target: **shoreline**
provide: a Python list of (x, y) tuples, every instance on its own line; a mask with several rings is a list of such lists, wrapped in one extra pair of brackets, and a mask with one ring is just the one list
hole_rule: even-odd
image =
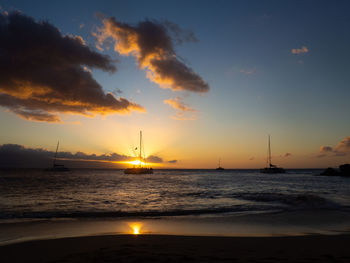
[(314, 211), (294, 211), (279, 213), (268, 213), (240, 214), (221, 216), (190, 216), (168, 217), (142, 218), (88, 218), (42, 219), (8, 222), (0, 223), (0, 245), (13, 244), (26, 241), (61, 238), (91, 236), (132, 234), (136, 225), (140, 234), (149, 235), (170, 235), (193, 236), (241, 237), (277, 237), (320, 235), (331, 235), (346, 234), (350, 233), (350, 213), (338, 211)]
[(0, 262), (118, 262), (164, 262), (168, 261), (179, 262), (189, 261), (194, 262), (221, 262), (225, 261), (246, 262), (342, 262), (350, 262), (350, 252), (347, 245), (350, 241), (350, 234), (342, 234), (340, 235), (316, 235), (273, 237), (245, 237), (201, 236), (159, 235), (105, 235), (38, 240), (0, 246)]

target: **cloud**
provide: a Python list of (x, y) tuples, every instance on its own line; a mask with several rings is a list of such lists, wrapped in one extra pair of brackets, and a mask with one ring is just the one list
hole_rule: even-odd
[(183, 102), (182, 98), (178, 97), (175, 97), (177, 98), (165, 100), (163, 101), (164, 103), (169, 105), (175, 109), (186, 112), (195, 112), (196, 110), (190, 107)]
[(301, 48), (292, 49), (291, 52), (293, 54), (297, 54), (297, 55), (305, 53), (308, 53), (309, 51), (309, 50), (306, 46), (302, 46)]
[(335, 152), (334, 155), (335, 156), (339, 157), (348, 155), (344, 152)]
[(197, 120), (197, 118), (196, 114), (194, 114), (188, 115), (183, 112), (176, 112), (176, 114), (170, 117), (171, 119), (178, 120), (188, 121), (193, 120)]
[(168, 163), (177, 163), (179, 161), (177, 160), (169, 160)]
[[(16, 144), (4, 144), (0, 146), (0, 167), (35, 168), (40, 168), (52, 166), (52, 160), (55, 152), (40, 148), (29, 148)], [(70, 163), (77, 167), (84, 167), (94, 165), (92, 166), (98, 167), (115, 166), (115, 162), (131, 161), (136, 158), (132, 156), (122, 155), (117, 153), (101, 154), (100, 155), (94, 154), (87, 154), (79, 151), (75, 153), (67, 152), (58, 152), (58, 162)], [(159, 163), (163, 162), (162, 158), (151, 154), (147, 159), (148, 162)]]
[(333, 150), (333, 148), (329, 146), (321, 146), (320, 149), (320, 153), (325, 153), (334, 151)]
[(172, 119), (179, 120), (196, 120), (197, 118), (196, 113), (198, 112), (196, 109), (192, 108), (183, 102), (182, 98), (178, 97), (173, 98), (175, 99), (170, 98), (172, 99), (165, 100), (163, 101), (164, 103), (169, 105), (173, 108), (177, 110), (178, 110), (175, 115), (171, 116)]
[(102, 27), (97, 29), (94, 33), (98, 41), (97, 47), (101, 49), (103, 44), (111, 40), (114, 45), (114, 50), (120, 54), (126, 56), (132, 55), (136, 58), (140, 68), (146, 70), (148, 79), (156, 83), (162, 88), (167, 88), (178, 91), (189, 91), (193, 92), (204, 93), (209, 91), (209, 85), (196, 73), (182, 62), (177, 55), (174, 49), (173, 44), (174, 40), (171, 36), (172, 33), (175, 38), (175, 41), (179, 42), (186, 41), (197, 41), (193, 33), (185, 33), (176, 24), (166, 21), (162, 23), (155, 20), (147, 20), (140, 22), (135, 26), (117, 21), (114, 17), (106, 18), (100, 15), (103, 23)]
[(285, 158), (292, 156), (292, 154), (287, 152), (288, 153), (286, 153), (282, 156)]
[(184, 30), (179, 27), (179, 25), (167, 20), (166, 19), (163, 23), (173, 34), (177, 43), (180, 44), (181, 44), (185, 41), (186, 42), (199, 42), (198, 38), (195, 35), (193, 31), (188, 30)]
[(326, 154), (332, 153), (335, 155), (332, 155), (337, 157), (346, 156), (349, 152), (350, 154), (350, 136), (347, 136), (336, 145), (336, 147), (326, 146), (321, 146), (320, 149), (320, 153), (322, 153), (318, 156), (316, 157), (323, 157), (327, 156)]
[(116, 69), (111, 58), (91, 50), (81, 36), (63, 35), (60, 30), (48, 22), (44, 21), (37, 22), (32, 18), (18, 12), (13, 12), (7, 15), (0, 13), (0, 105), (24, 119), (30, 120), (52, 122), (60, 122), (59, 113), (81, 114), (87, 116), (94, 116), (98, 114), (128, 113), (132, 111), (144, 111), (143, 107), (124, 98), (117, 98), (111, 93), (104, 94), (102, 87), (96, 81), (88, 70), (94, 68), (113, 73)]
[(336, 149), (338, 151), (350, 151), (350, 136), (345, 137), (342, 141), (341, 141), (337, 144)]
[(84, 22), (83, 24), (82, 22), (79, 26), (80, 29), (84, 28), (85, 26)]
[(157, 156), (151, 155), (150, 156), (146, 158), (146, 162), (155, 163), (163, 163), (163, 159)]
[(250, 157), (249, 160), (251, 161), (255, 159), (255, 157)]
[(255, 73), (256, 69), (254, 68), (252, 69), (242, 69), (241, 68), (240, 73), (242, 73), (246, 75), (251, 75)]

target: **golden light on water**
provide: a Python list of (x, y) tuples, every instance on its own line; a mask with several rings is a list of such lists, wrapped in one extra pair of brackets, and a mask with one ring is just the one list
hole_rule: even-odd
[(142, 224), (138, 222), (134, 222), (132, 223), (128, 223), (130, 228), (131, 228), (131, 233), (135, 235), (137, 235), (141, 234), (141, 230)]

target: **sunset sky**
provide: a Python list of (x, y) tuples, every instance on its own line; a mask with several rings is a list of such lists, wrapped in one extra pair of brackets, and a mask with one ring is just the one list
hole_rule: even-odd
[[(75, 153), (83, 152), (78, 159), (112, 161), (124, 160), (135, 155), (134, 149), (138, 143), (139, 130), (143, 130), (145, 151), (155, 167), (188, 168), (216, 168), (219, 157), (224, 168), (260, 168), (265, 165), (267, 149), (267, 135), (271, 134), (273, 162), (285, 168), (310, 168), (334, 166), (350, 161), (350, 1), (97, 1), (5, 1), (0, 3), (0, 156), (4, 156), (15, 147), (5, 144), (17, 144), (25, 147), (17, 150), (54, 151), (60, 139), (60, 151)], [(119, 154), (115, 159), (111, 157), (113, 153)]]

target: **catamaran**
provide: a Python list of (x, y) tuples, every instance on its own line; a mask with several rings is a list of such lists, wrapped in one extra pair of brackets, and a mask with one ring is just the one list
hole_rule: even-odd
[(53, 166), (51, 168), (47, 168), (46, 171), (54, 171), (61, 172), (70, 171), (69, 169), (62, 164), (57, 164), (56, 162), (57, 156), (59, 145), (59, 141), (58, 141), (55, 154), (53, 161)]
[(268, 163), (268, 167), (267, 167), (260, 169), (260, 172), (263, 173), (272, 174), (281, 173), (285, 173), (285, 170), (282, 168), (272, 164), (271, 161), (271, 151), (270, 138), (270, 134), (268, 137), (268, 157), (267, 161)]
[(128, 168), (124, 170), (124, 173), (127, 174), (153, 174), (153, 169), (151, 168), (142, 167), (142, 166), (144, 159), (142, 156), (142, 150), (143, 146), (142, 139), (142, 131), (140, 131), (140, 138), (139, 155), (139, 163), (138, 167)]

